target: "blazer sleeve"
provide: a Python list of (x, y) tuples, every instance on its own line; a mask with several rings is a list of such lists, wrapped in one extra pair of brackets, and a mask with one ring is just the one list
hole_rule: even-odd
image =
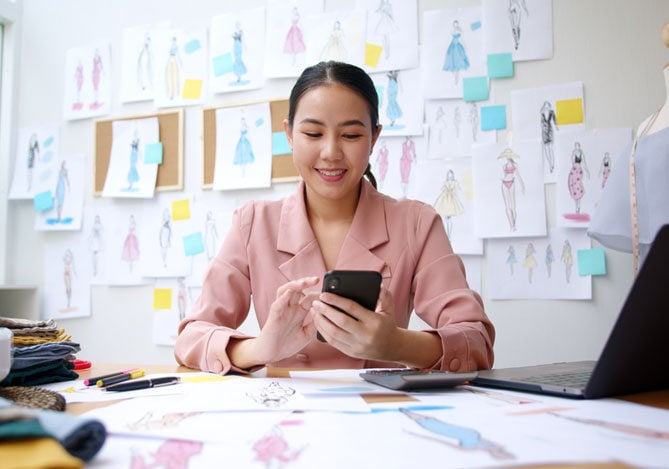
[(464, 266), (459, 256), (453, 252), (440, 217), (430, 206), (425, 206), (420, 213), (416, 231), (418, 238), (416, 245), (422, 248), (415, 253), (417, 260), (412, 289), (414, 293), (414, 308), (417, 314), (439, 334), (442, 344), (443, 356), (431, 367), (453, 372), (491, 369), (494, 359), (493, 347), (495, 335), (494, 327), (484, 310), (483, 302), (479, 294), (469, 288), (466, 279)]

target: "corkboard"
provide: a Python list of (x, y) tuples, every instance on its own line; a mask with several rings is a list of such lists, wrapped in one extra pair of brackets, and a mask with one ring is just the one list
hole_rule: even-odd
[[(213, 187), (216, 150), (216, 110), (225, 107), (237, 107), (252, 103), (238, 103), (233, 106), (220, 106), (203, 109), (203, 188), (209, 189)], [(286, 182), (298, 180), (298, 173), (293, 163), (291, 152), (286, 154), (273, 155), (272, 160), (272, 167), (271, 178), (272, 182)], [(269, 101), (272, 124), (272, 132), (283, 132), (283, 121), (288, 117), (289, 103), (287, 99)]]
[(95, 128), (94, 188), (94, 195), (101, 196), (109, 165), (113, 138), (112, 131), (114, 121), (141, 119), (154, 117), (158, 117), (160, 139), (163, 145), (163, 162), (158, 167), (156, 186), (156, 191), (183, 190), (184, 171), (183, 164), (183, 109), (153, 114), (123, 117), (96, 121)]

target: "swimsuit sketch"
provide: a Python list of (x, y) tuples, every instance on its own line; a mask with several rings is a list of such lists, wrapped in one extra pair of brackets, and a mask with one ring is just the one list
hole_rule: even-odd
[(295, 65), (297, 55), (306, 51), (306, 46), (304, 42), (302, 30), (299, 25), (300, 15), (297, 7), (293, 7), (292, 12), (291, 25), (286, 35), (283, 52), (290, 55), (292, 59), (292, 65)]
[(542, 152), (548, 163), (550, 173), (552, 173), (555, 165), (555, 161), (553, 149), (554, 129), (558, 129), (556, 121), (556, 115), (549, 102), (545, 101), (542, 106), (540, 113), (540, 119), (542, 142)]
[(537, 262), (535, 257), (536, 251), (532, 242), (527, 244), (526, 253), (524, 261), (523, 266), (528, 269), (528, 282), (532, 283), (533, 270), (537, 266)]
[(569, 283), (570, 281), (572, 265), (573, 265), (573, 258), (572, 249), (570, 243), (568, 239), (566, 239), (563, 248), (561, 256), (561, 260), (565, 267), (565, 272), (566, 282)]
[(507, 257), (506, 262), (509, 266), (510, 275), (514, 275), (514, 266), (517, 262), (517, 259), (515, 249), (512, 245), (510, 245), (507, 251)]
[(176, 37), (172, 37), (165, 69), (166, 91), (168, 99), (173, 100), (180, 94), (180, 66), (179, 49)]
[(235, 25), (235, 30), (233, 34), (233, 72), (237, 78), (236, 79), (237, 83), (240, 83), (242, 78), (247, 72), (247, 68), (243, 60), (242, 54), (244, 49), (242, 35), (243, 37), (243, 32), (238, 21)]
[(255, 159), (251, 144), (247, 137), (248, 129), (245, 118), (242, 116), (240, 124), (241, 129), (239, 138), (236, 145), (233, 163), (235, 165), (241, 166), (242, 170), (242, 175), (244, 177), (246, 165), (253, 163)]
[(520, 157), (509, 148), (506, 148), (497, 158), (504, 158), (505, 162), (502, 167), (503, 175), (501, 187), (503, 199), (505, 206), (505, 210), (510, 230), (515, 232), (517, 215), (516, 206), (516, 202), (515, 181), (518, 180), (523, 194), (525, 190), (524, 183), (519, 171), (516, 160)]
[(575, 203), (575, 213), (580, 214), (580, 202), (585, 192), (583, 181), (584, 170), (587, 177), (590, 177), (589, 171), (585, 159), (585, 155), (579, 142), (575, 142), (571, 157), (572, 166), (568, 176), (568, 187), (570, 195)]
[(141, 453), (133, 452), (130, 467), (133, 469), (147, 469), (157, 467), (161, 467), (173, 469), (188, 469), (190, 466), (190, 459), (194, 456), (202, 452), (203, 443), (194, 441), (170, 439), (161, 444), (156, 451), (152, 451), (147, 455), (148, 461), (145, 462)]
[(137, 168), (139, 147), (140, 140), (138, 130), (135, 130), (133, 134), (133, 139), (130, 144), (131, 149), (130, 153), (129, 164), (129, 168), (127, 176), (128, 186), (126, 190), (131, 191), (136, 189), (132, 186), (141, 179), (140, 178)]
[(204, 236), (204, 242), (207, 256), (208, 260), (212, 259), (216, 253), (218, 234), (214, 217), (213, 212), (209, 210), (206, 215), (205, 227)]
[(67, 305), (67, 309), (71, 308), (72, 290), (72, 278), (73, 274), (76, 274), (74, 263), (74, 257), (72, 252), (69, 248), (65, 250), (63, 258), (63, 275), (64, 283)]
[(153, 78), (151, 42), (150, 34), (145, 33), (143, 45), (137, 57), (137, 86), (143, 91), (147, 89), (151, 89), (153, 85)]
[(604, 156), (603, 156), (600, 168), (598, 175), (602, 178), (601, 188), (603, 189), (605, 187), (606, 183), (611, 171), (611, 160), (609, 152), (605, 152)]
[(330, 60), (345, 61), (347, 55), (347, 51), (345, 47), (345, 42), (344, 33), (341, 28), (341, 24), (338, 20), (334, 22), (333, 27), (327, 42), (322, 51), (320, 56), (322, 60)]
[(122, 261), (128, 262), (129, 270), (132, 274), (133, 268), (133, 263), (140, 258), (139, 242), (135, 232), (136, 228), (136, 224), (134, 216), (130, 214), (128, 231), (123, 246), (121, 256)]
[(383, 141), (380, 146), (377, 152), (376, 162), (380, 181), (380, 187), (382, 187), (386, 177), (389, 166), (389, 162), (388, 158), (389, 152), (387, 145), (385, 141)]
[(404, 115), (397, 101), (398, 91), (399, 91), (398, 80), (398, 71), (394, 71), (389, 71), (386, 75), (388, 79), (387, 95), (388, 99), (388, 103), (386, 111), (386, 114), (390, 121), (391, 128), (395, 125), (395, 121)]
[(98, 259), (100, 251), (104, 250), (103, 227), (100, 216), (96, 213), (88, 240), (88, 246), (92, 256), (92, 275), (95, 277), (98, 273)]
[(65, 199), (66, 190), (70, 191), (70, 184), (68, 176), (68, 171), (66, 167), (65, 161), (61, 161), (61, 166), (59, 171), (57, 183), (55, 191), (55, 202), (57, 214), (57, 222), (61, 222), (62, 210)]
[(455, 448), (465, 451), (485, 451), (492, 457), (496, 459), (514, 459), (515, 457), (499, 444), (483, 438), (480, 432), (476, 429), (449, 423), (433, 417), (411, 411), (401, 407), (399, 411), (412, 420), (423, 429), (435, 435), (437, 440)]
[(435, 202), (434, 205), (435, 210), (442, 216), (446, 218), (446, 229), (448, 237), (450, 238), (452, 233), (452, 217), (460, 215), (464, 212), (464, 208), (457, 194), (457, 192), (462, 190), (460, 184), (455, 178), (453, 170), (449, 169), (445, 180), (443, 184), (441, 193)]
[(514, 48), (517, 50), (519, 46), (520, 36), (520, 26), (522, 13), (521, 8), (524, 10), (527, 15), (529, 15), (525, 0), (509, 0), (509, 5), (508, 10), (511, 26), (514, 43)]
[(167, 257), (168, 251), (171, 246), (171, 240), (172, 230), (170, 214), (169, 209), (166, 208), (163, 213), (163, 217), (159, 233), (159, 241), (161, 252), (161, 256), (163, 267), (167, 267)]
[(75, 69), (74, 77), (76, 93), (76, 100), (72, 104), (72, 110), (79, 110), (83, 107), (83, 103), (81, 101), (81, 92), (83, 87), (84, 77), (84, 72), (82, 63), (79, 61)]
[(39, 160), (40, 150), (39, 142), (38, 141), (38, 137), (36, 133), (32, 133), (29, 139), (28, 146), (28, 151), (27, 164), (28, 172), (27, 176), (28, 180), (27, 188), (29, 192), (31, 190), (32, 182), (33, 171), (35, 164), (36, 160)]
[(415, 144), (411, 138), (407, 136), (402, 144), (402, 152), (400, 160), (400, 171), (403, 197), (406, 198), (408, 185), (413, 163), (415, 163), (417, 158), (416, 155)]
[(552, 245), (549, 243), (546, 248), (545, 257), (545, 262), (547, 271), (547, 275), (550, 279), (551, 276), (552, 270), (552, 265), (554, 261), (554, 254), (552, 249)]
[(391, 0), (380, 0), (379, 7), (374, 11), (378, 17), (378, 20), (375, 26), (374, 33), (382, 37), (382, 47), (386, 59), (390, 57), (390, 38), (392, 34), (396, 32), (398, 28), (394, 20)]
[(447, 49), (443, 70), (453, 72), (455, 84), (457, 84), (459, 80), (459, 72), (462, 70), (467, 70), (470, 64), (464, 47), (461, 41), (462, 32), (458, 22), (456, 19), (453, 23), (452, 34), (452, 39)]

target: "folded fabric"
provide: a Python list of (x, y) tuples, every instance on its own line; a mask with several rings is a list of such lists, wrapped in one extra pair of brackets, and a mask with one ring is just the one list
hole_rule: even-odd
[[(25, 409), (37, 418), (40, 424), (49, 435), (56, 439), (69, 454), (86, 462), (91, 461), (103, 446), (107, 436), (106, 428), (102, 422), (96, 419), (82, 417), (58, 411)], [(0, 398), (0, 409), (13, 406), (13, 402)], [(4, 457), (2, 460), (4, 469)]]
[(53, 327), (57, 324), (54, 319), (50, 319), (45, 321), (39, 320), (34, 320), (19, 318), (0, 317), (0, 327), (6, 327), (12, 329), (24, 328), (31, 327), (46, 327), (48, 328)]
[(57, 441), (49, 437), (43, 437), (18, 440), (0, 441), (0, 459), (3, 469), (51, 469), (55, 468), (64, 469), (80, 469), (85, 467), (84, 462), (68, 453)]
[(65, 360), (72, 359), (74, 355), (81, 350), (80, 344), (74, 342), (66, 341), (64, 342), (52, 342), (30, 345), (12, 347), (12, 356), (13, 356), (11, 368), (16, 370), (60, 359)]
[(58, 360), (48, 363), (42, 363), (17, 370), (12, 367), (9, 373), (4, 380), (0, 381), (0, 386), (32, 386), (58, 382), (74, 380), (78, 379), (79, 375), (72, 370), (73, 364), (65, 360)]

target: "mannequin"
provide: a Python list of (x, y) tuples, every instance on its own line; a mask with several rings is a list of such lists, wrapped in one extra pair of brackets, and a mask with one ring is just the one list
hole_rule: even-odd
[[(669, 186), (666, 182), (669, 177), (669, 62), (663, 68), (666, 96), (665, 101), (659, 109), (640, 124), (636, 132), (637, 144), (634, 153), (636, 216), (638, 223), (638, 259), (635, 259), (635, 275), (637, 264), (641, 266), (656, 234), (662, 225), (669, 223)], [(606, 247), (627, 252), (634, 252), (632, 223), (630, 167), (633, 145), (631, 142), (621, 153), (613, 164), (611, 175), (602, 191), (599, 204), (592, 217), (588, 230), (588, 235)], [(669, 48), (669, 21), (663, 25), (661, 36), (665, 47)]]

